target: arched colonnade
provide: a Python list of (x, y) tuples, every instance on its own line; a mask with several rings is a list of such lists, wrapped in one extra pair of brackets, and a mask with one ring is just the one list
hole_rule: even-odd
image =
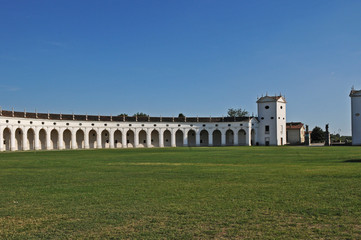
[(0, 126), (0, 139), (4, 139), (0, 147), (0, 151), (34, 150), (75, 149), (130, 148), (149, 147), (180, 147), (184, 146), (188, 147), (203, 146), (247, 146), (254, 145), (255, 141), (255, 131), (253, 128), (250, 134), (249, 128), (233, 129), (235, 128), (223, 129), (208, 129), (204, 128), (200, 129), (186, 128), (84, 128), (67, 128), (45, 127), (24, 127)]

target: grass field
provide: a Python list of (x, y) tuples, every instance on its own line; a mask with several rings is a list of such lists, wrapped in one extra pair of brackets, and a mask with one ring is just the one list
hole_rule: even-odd
[(289, 239), (361, 239), (361, 147), (221, 147), (215, 148), (178, 148), (65, 151), (0, 153), (0, 239), (97, 239), (102, 238), (127, 239)]

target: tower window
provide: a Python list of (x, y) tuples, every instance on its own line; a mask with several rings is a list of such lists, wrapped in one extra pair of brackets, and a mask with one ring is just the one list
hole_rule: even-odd
[(270, 108), (267, 104), (267, 106), (265, 106), (265, 109), (269, 109)]
[(269, 134), (270, 127), (268, 126), (270, 125), (266, 125), (265, 128), (265, 133), (268, 134)]

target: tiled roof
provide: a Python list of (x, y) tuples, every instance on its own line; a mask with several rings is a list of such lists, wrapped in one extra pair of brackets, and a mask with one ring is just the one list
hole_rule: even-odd
[(304, 127), (304, 124), (300, 122), (288, 122), (290, 123), (286, 123), (286, 129), (300, 129)]

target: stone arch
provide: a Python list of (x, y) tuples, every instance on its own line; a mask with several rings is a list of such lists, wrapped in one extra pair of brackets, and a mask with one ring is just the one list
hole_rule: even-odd
[(242, 146), (245, 146), (246, 144), (246, 131), (242, 129), (238, 131), (238, 144)]
[(58, 141), (59, 139), (59, 134), (57, 130), (55, 129), (53, 129), (50, 134), (51, 134), (51, 142), (50, 140), (51, 149), (58, 149), (59, 147)]
[(139, 143), (138, 147), (146, 147), (147, 145), (147, 134), (145, 130), (140, 130), (142, 131), (139, 131), (138, 135)]
[(163, 134), (164, 146), (165, 147), (171, 147), (171, 132), (169, 130), (165, 130)]
[(184, 134), (183, 131), (179, 129), (179, 130), (176, 131), (176, 146), (178, 147), (182, 147), (184, 143), (183, 140), (184, 142), (184, 136), (183, 138)]
[(102, 148), (109, 148), (110, 144), (109, 143), (109, 131), (105, 129), (105, 130), (102, 131), (101, 136), (101, 142)]
[(31, 150), (35, 150), (35, 131), (31, 128), (29, 128), (27, 132), (27, 139), (28, 149)]
[(92, 149), (96, 148), (97, 146), (97, 132), (93, 129), (91, 130), (90, 130), (88, 134), (89, 138), (89, 148)]
[(192, 129), (190, 130), (189, 130), (187, 135), (188, 139), (188, 146), (191, 147), (195, 147), (196, 145), (196, 132)]
[(68, 129), (66, 129), (65, 131), (64, 129), (63, 136), (63, 145), (65, 149), (71, 149), (72, 136), (72, 132)]
[(41, 130), (40, 128), (39, 135), (39, 142), (40, 146), (39, 146), (41, 150), (46, 150), (47, 146), (46, 140), (47, 134), (46, 130), (42, 128)]
[(122, 146), (122, 132), (120, 130), (116, 130), (114, 133), (114, 147), (117, 148), (121, 148)]
[(226, 145), (229, 146), (233, 146), (234, 144), (234, 134), (233, 130), (229, 129), (226, 131)]
[(15, 149), (18, 150), (22, 150), (24, 145), (23, 140), (23, 130), (21, 128), (17, 128), (15, 131)]
[(135, 147), (134, 138), (134, 131), (132, 130), (128, 130), (126, 134), (127, 134), (127, 147)]
[(209, 144), (209, 134), (207, 130), (203, 129), (200, 133), (200, 146), (208, 146)]
[(220, 130), (216, 129), (217, 130), (214, 130), (212, 134), (213, 140), (213, 146), (221, 146), (221, 141), (222, 135)]
[(7, 151), (10, 151), (11, 149), (11, 130), (9, 128), (5, 128), (3, 131), (3, 141), (4, 147), (3, 149)]
[(154, 129), (151, 133), (151, 145), (154, 147), (159, 147), (159, 134), (158, 130), (156, 130)]
[(254, 129), (252, 129), (251, 132), (251, 145), (254, 146), (257, 144), (256, 141), (256, 133)]
[(80, 129), (76, 131), (76, 141), (77, 149), (83, 149), (85, 146), (84, 135), (84, 131)]

